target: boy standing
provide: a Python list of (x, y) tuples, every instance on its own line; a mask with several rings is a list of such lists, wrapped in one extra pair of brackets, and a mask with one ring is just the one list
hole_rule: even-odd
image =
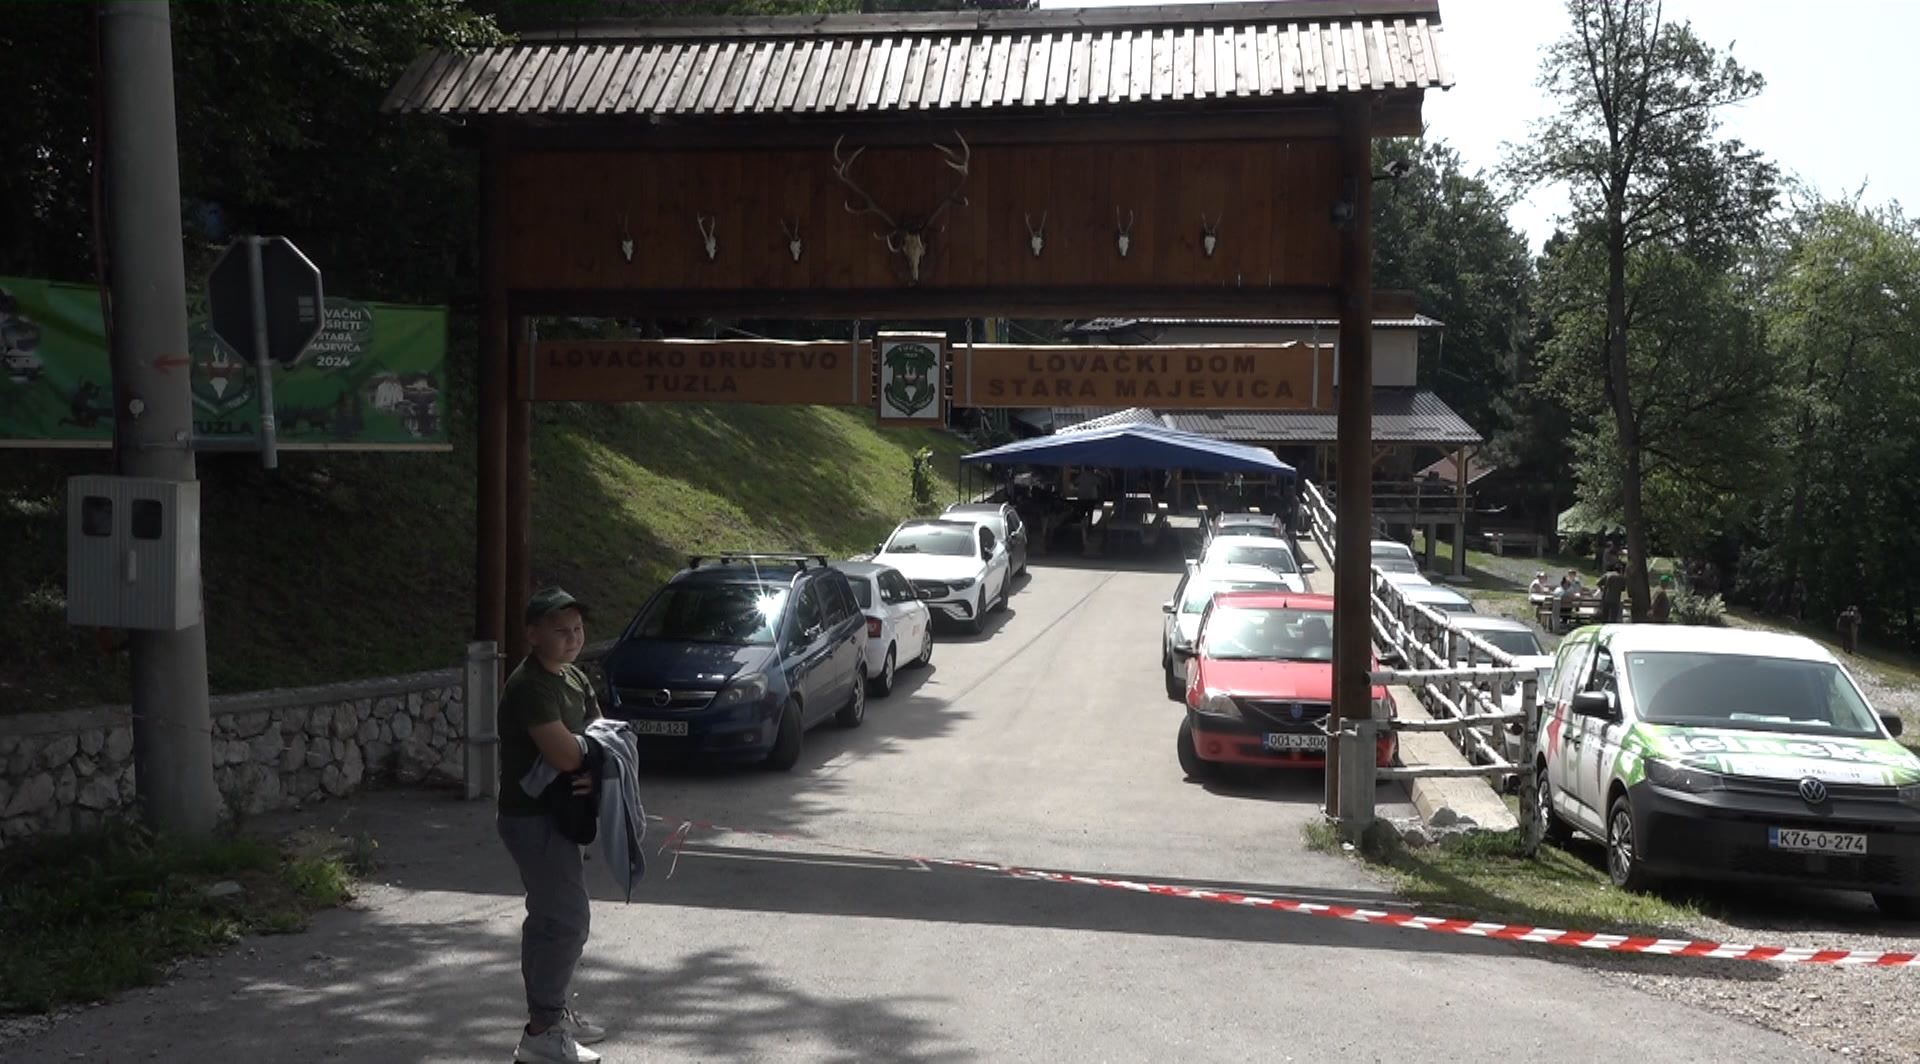
[[(497, 823), (499, 833), (519, 871), (526, 894), (527, 915), (522, 928), (521, 964), (529, 1015), (514, 1060), (531, 1064), (592, 1064), (602, 1058), (586, 1046), (604, 1039), (606, 1032), (582, 1019), (569, 1006), (569, 985), (589, 934), (590, 912), (580, 848), (562, 835), (538, 797), (526, 794), (519, 783), (541, 758), (562, 775), (580, 770), (584, 762), (583, 736), (587, 723), (600, 715), (590, 680), (574, 663), (584, 646), (584, 611), (580, 603), (558, 586), (537, 591), (526, 606), (525, 621), (529, 655), (504, 684), (498, 710), (501, 778)], [(595, 781), (583, 775), (572, 783), (574, 793), (590, 793)]]

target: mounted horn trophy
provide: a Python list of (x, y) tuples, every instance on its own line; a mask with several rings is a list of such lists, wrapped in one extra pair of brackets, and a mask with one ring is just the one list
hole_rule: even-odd
[(844, 136), (836, 141), (833, 151), (835, 177), (855, 194), (843, 204), (848, 212), (857, 215), (871, 214), (886, 225), (886, 232), (872, 234), (876, 240), (882, 241), (890, 252), (903, 258), (906, 265), (910, 284), (918, 284), (928, 245), (928, 235), (942, 216), (954, 205), (966, 206), (970, 203), (962, 192), (969, 176), (970, 147), (957, 130), (958, 149), (936, 143), (931, 146), (943, 156), (943, 165), (957, 174), (958, 178), (941, 202), (924, 218), (898, 222), (871, 197), (854, 179), (852, 169), (865, 147), (858, 148), (843, 156), (842, 151)]

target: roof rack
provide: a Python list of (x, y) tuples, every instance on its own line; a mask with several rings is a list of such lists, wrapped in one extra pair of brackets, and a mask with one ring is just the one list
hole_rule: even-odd
[(774, 562), (795, 564), (804, 569), (810, 563), (822, 569), (830, 565), (826, 554), (731, 552), (711, 555), (693, 555), (688, 558), (688, 569), (698, 569), (705, 565), (723, 565), (742, 562)]

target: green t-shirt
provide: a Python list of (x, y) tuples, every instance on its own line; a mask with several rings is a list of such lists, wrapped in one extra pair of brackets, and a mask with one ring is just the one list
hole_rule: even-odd
[(497, 714), (500, 754), (499, 813), (509, 816), (539, 815), (544, 812), (535, 796), (526, 795), (519, 781), (533, 768), (540, 755), (529, 729), (550, 721), (561, 721), (573, 734), (584, 734), (587, 721), (600, 715), (591, 682), (583, 670), (568, 664), (561, 673), (553, 673), (530, 657), (513, 672), (503, 687)]

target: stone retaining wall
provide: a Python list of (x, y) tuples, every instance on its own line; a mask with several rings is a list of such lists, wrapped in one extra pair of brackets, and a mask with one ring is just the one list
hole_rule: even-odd
[[(217, 784), (232, 811), (254, 814), (347, 795), (371, 779), (413, 784), (431, 781), (460, 782), (464, 777), (464, 682), (461, 670), (445, 670), (390, 679), (220, 697), (212, 700), (214, 769)], [(92, 829), (108, 819), (132, 814), (135, 792), (132, 731), (128, 707), (105, 708), (0, 716), (0, 846), (34, 835)]]

